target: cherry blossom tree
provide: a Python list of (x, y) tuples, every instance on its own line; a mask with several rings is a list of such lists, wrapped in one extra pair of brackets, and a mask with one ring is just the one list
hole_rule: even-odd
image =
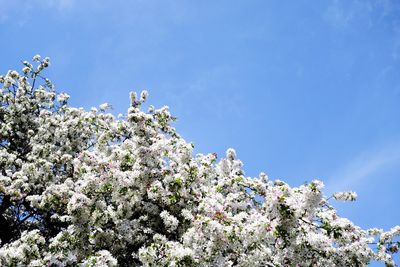
[(138, 96), (133, 91), (130, 95), (130, 106), (126, 114), (117, 117), (107, 112), (109, 105), (103, 104), (88, 111), (68, 105), (69, 96), (64, 93), (57, 93), (51, 81), (43, 76), (43, 70), (49, 66), (50, 60), (36, 55), (31, 63), (24, 60), (22, 72), (10, 71), (0, 78), (0, 227), (0, 266), (365, 266), (372, 260), (381, 260), (388, 266), (395, 266), (391, 256), (398, 251), (400, 227), (396, 226), (387, 232), (377, 229), (363, 230), (347, 219), (339, 217), (330, 202), (337, 200), (352, 201), (357, 198), (354, 192), (339, 192), (330, 197), (323, 196), (323, 182), (316, 181), (294, 188), (280, 180), (272, 181), (262, 172), (257, 178), (246, 177), (234, 150), (229, 148), (224, 158), (218, 159), (216, 153), (192, 155), (193, 145), (181, 138), (171, 124), (174, 120), (166, 106), (156, 110), (152, 105), (146, 112), (140, 108), (148, 95), (145, 90)]

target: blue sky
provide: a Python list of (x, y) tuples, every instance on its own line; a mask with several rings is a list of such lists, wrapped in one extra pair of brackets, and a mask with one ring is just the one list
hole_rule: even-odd
[(36, 53), (52, 58), (52, 66), (47, 75), (55, 82), (59, 91), (64, 91), (71, 95), (73, 105), (89, 108), (107, 101), (114, 107), (114, 113), (125, 112), (129, 102), (129, 91), (147, 89), (150, 94), (149, 102), (157, 106), (168, 105), (178, 118), (176, 126), (185, 139), (195, 143), (197, 152), (216, 152), (221, 156), (228, 147), (234, 147), (244, 163), (247, 176), (256, 176), (263, 170), (273, 179), (282, 179), (294, 186), (316, 178), (323, 180), (327, 187), (326, 192), (352, 189), (360, 195), (356, 203), (338, 204), (339, 212), (363, 227), (379, 226), (387, 229), (400, 222), (399, 202), (400, 172), (400, 2), (395, 0), (259, 1), (144, 1), (13, 0), (0, 0), (1, 72), (19, 67), (19, 60), (29, 59)]

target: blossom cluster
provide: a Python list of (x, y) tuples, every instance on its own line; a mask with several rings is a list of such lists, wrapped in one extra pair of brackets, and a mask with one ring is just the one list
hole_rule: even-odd
[(333, 194), (333, 196), (336, 200), (345, 201), (355, 201), (357, 197), (357, 194), (354, 192), (349, 191), (347, 192), (337, 192)]
[[(218, 160), (215, 153), (193, 155), (193, 145), (179, 136), (172, 124), (174, 119), (167, 106), (157, 109), (152, 106), (146, 111), (141, 110), (148, 95), (145, 90), (138, 96), (134, 92), (130, 94), (131, 103), (127, 113), (116, 117), (107, 111), (111, 105), (103, 104), (88, 111), (68, 106), (69, 95), (56, 92), (52, 83), (41, 74), (50, 64), (50, 59), (34, 56), (34, 65), (25, 61), (22, 72), (10, 71), (0, 78), (0, 234), (0, 266), (9, 266), (365, 266), (373, 259), (383, 261), (389, 266), (394, 266), (392, 255), (398, 251), (396, 239), (400, 234), (400, 227), (395, 227), (387, 232), (377, 229), (363, 230), (347, 219), (340, 217), (323, 193), (323, 183), (317, 180), (294, 188), (280, 180), (272, 181), (262, 172), (258, 178), (245, 177), (241, 162), (233, 149), (228, 149), (226, 156)], [(355, 200), (356, 196), (354, 192), (342, 192), (333, 195), (336, 200)]]

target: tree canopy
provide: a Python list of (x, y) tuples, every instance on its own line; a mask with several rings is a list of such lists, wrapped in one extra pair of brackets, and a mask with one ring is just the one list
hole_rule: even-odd
[(0, 78), (0, 209), (0, 266), (7, 266), (365, 266), (373, 259), (385, 262), (387, 266), (394, 266), (392, 254), (398, 252), (400, 227), (396, 226), (387, 232), (377, 228), (364, 230), (338, 215), (330, 201), (335, 200), (354, 201), (357, 195), (353, 192), (339, 192), (330, 197), (323, 196), (323, 183), (316, 180), (298, 187), (292, 187), (280, 180), (271, 181), (263, 172), (256, 178), (246, 177), (234, 150), (228, 149), (225, 156), (219, 160), (215, 153), (192, 155), (193, 144), (187, 142), (177, 133), (172, 124), (174, 120), (167, 106), (157, 109), (152, 106), (145, 112), (141, 107), (148, 95), (145, 90), (138, 96), (133, 91), (130, 95), (130, 106), (126, 114), (116, 117), (107, 111), (110, 105), (104, 104), (89, 111), (69, 106), (67, 93), (57, 93), (51, 81), (43, 76), (43, 70), (49, 66), (50, 60), (36, 55), (31, 63), (24, 60), (22, 72), (10, 71)]

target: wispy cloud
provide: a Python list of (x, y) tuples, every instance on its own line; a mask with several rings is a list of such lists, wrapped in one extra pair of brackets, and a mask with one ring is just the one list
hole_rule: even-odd
[(35, 14), (34, 12), (37, 8), (44, 9), (54, 10), (58, 12), (62, 12), (66, 10), (70, 9), (75, 6), (76, 0), (29, 0), (31, 1), (15, 0), (11, 1), (7, 0), (0, 0), (0, 23), (5, 22), (12, 19), (13, 21), (17, 20), (18, 24), (24, 24), (27, 19)]
[[(171, 101), (174, 105), (176, 109), (186, 110), (186, 112), (205, 112), (214, 116), (218, 119), (222, 119), (224, 114), (229, 113), (233, 114), (237, 117), (241, 117), (243, 105), (241, 103), (243, 95), (237, 89), (237, 85), (234, 77), (235, 75), (235, 70), (231, 67), (222, 65), (218, 65), (210, 69), (199, 74), (195, 80), (190, 80), (179, 84), (171, 85), (169, 86), (178, 88), (172, 93), (166, 93), (165, 98)], [(198, 107), (190, 107), (187, 105), (188, 101), (193, 98), (196, 98)], [(219, 95), (221, 97), (216, 97), (215, 95)]]
[(336, 191), (354, 190), (355, 187), (359, 187), (368, 184), (369, 180), (377, 178), (380, 174), (393, 167), (399, 165), (400, 161), (400, 141), (396, 141), (384, 145), (374, 149), (367, 150), (362, 152), (349, 162), (334, 172), (328, 180), (327, 189), (332, 193)]
[(340, 1), (336, 0), (335, 0), (331, 2), (331, 3), (328, 7), (323, 14), (323, 17), (325, 21), (333, 27), (338, 29), (345, 28), (349, 23), (350, 22), (354, 15), (354, 10), (344, 9)]
[[(392, 20), (398, 18), (398, 13), (400, 9), (400, 2), (396, 0), (383, 0), (379, 1), (369, 0), (355, 0), (351, 1), (343, 0), (331, 0), (322, 16), (325, 22), (337, 30), (344, 30), (350, 27), (354, 23), (358, 23), (362, 22), (366, 28), (372, 27), (374, 24), (378, 23), (384, 19), (388, 18)], [(393, 25), (394, 27), (398, 25)]]
[(392, 58), (397, 61), (400, 60), (400, 21), (396, 21), (395, 24), (395, 29), (394, 33), (395, 33), (394, 41), (392, 51)]
[(65, 10), (65, 9), (73, 7), (76, 1), (74, 0), (41, 0), (40, 3), (48, 7), (49, 8), (54, 8), (58, 10)]

